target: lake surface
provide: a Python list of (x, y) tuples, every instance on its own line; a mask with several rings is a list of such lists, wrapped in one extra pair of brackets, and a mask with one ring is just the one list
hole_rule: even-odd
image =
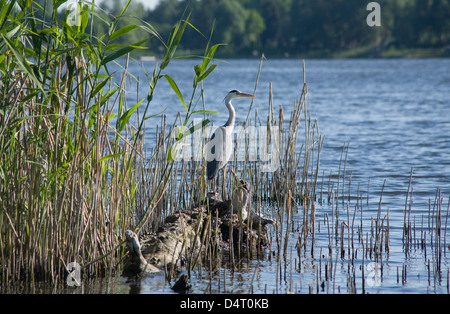
[[(381, 185), (386, 178), (386, 190), (404, 192), (409, 178), (411, 167), (414, 167), (414, 189), (418, 194), (427, 193), (425, 204), (438, 186), (447, 197), (450, 191), (450, 59), (394, 60), (306, 60), (306, 81), (308, 85), (307, 109), (319, 123), (320, 133), (326, 137), (324, 150), (321, 156), (321, 170), (327, 172), (338, 168), (343, 144), (349, 144), (347, 168), (351, 170), (354, 178), (363, 184), (370, 178), (373, 186)], [(267, 117), (270, 83), (272, 83), (275, 112), (281, 104), (287, 113), (301, 92), (303, 78), (301, 60), (264, 60), (253, 110), (257, 109), (261, 117)], [(215, 125), (225, 124), (228, 115), (223, 99), (229, 90), (236, 89), (249, 93), (253, 93), (260, 60), (227, 60), (218, 64), (217, 68), (204, 83), (206, 102), (206, 109), (220, 112), (210, 117)], [(178, 112), (183, 113), (184, 107), (165, 80), (160, 80), (152, 106), (152, 113), (157, 113), (165, 109), (168, 123), (173, 123)], [(186, 100), (190, 98), (192, 91), (193, 65), (199, 64), (198, 60), (173, 61), (167, 70), (177, 83)], [(146, 97), (147, 87), (141, 64), (132, 64), (130, 71), (141, 78), (140, 98)], [(245, 120), (250, 102), (236, 101), (237, 124)], [(154, 132), (146, 132), (148, 146), (154, 144)], [(132, 89), (129, 94), (129, 105), (136, 103), (136, 94)], [(153, 71), (154, 62), (145, 62), (144, 67), (149, 72)], [(160, 123), (156, 117), (151, 123)], [(203, 109), (200, 102), (197, 109)]]
[[(296, 216), (297, 223), (290, 234), (286, 261), (276, 261), (268, 251), (264, 260), (254, 260), (238, 272), (223, 267), (211, 281), (206, 272), (195, 272), (191, 279), (194, 293), (216, 292), (245, 293), (362, 293), (363, 286), (367, 293), (449, 293), (450, 239), (447, 223), (450, 188), (450, 59), (429, 59), (424, 60), (306, 60), (306, 81), (308, 85), (307, 110), (311, 112), (311, 117), (318, 120), (321, 134), (326, 137), (320, 160), (320, 173), (324, 175), (325, 184), (329, 183), (330, 172), (336, 176), (341, 165), (341, 177), (345, 174), (344, 193), (350, 195), (350, 216), (355, 215), (355, 228), (359, 224), (363, 238), (370, 236), (371, 227), (379, 209), (389, 222), (389, 252), (383, 253), (381, 261), (365, 256), (361, 245), (355, 249), (359, 253), (350, 264), (346, 253), (343, 259), (335, 249), (330, 257), (328, 253), (329, 233), (325, 220), (333, 215), (332, 205), (326, 201), (317, 203), (314, 253), (298, 257), (296, 245), (302, 214)], [(303, 79), (301, 60), (268, 60), (264, 61), (253, 108), (263, 117), (267, 116), (269, 97), (269, 84), (272, 83), (274, 108), (282, 105), (287, 113), (301, 92)], [(207, 110), (221, 112), (211, 117), (215, 125), (226, 123), (228, 113), (222, 101), (229, 90), (236, 89), (249, 93), (253, 93), (260, 60), (227, 60), (220, 63), (204, 84)], [(160, 81), (151, 108), (153, 114), (166, 109), (167, 121), (172, 124), (178, 112), (183, 112), (184, 107), (166, 82)], [(171, 292), (162, 275), (146, 277), (140, 284), (129, 283), (123, 278), (117, 278), (114, 283), (120, 292), (163, 293)], [(177, 60), (165, 72), (173, 77), (187, 100), (192, 92), (193, 68), (200, 60)], [(413, 170), (408, 206), (411, 202), (411, 220), (414, 224), (414, 246), (409, 250), (405, 250), (403, 239), (404, 210), (411, 170)], [(140, 97), (147, 95), (147, 86), (141, 64), (131, 64), (130, 71), (141, 79)], [(241, 101), (235, 103), (238, 123), (246, 119), (249, 102)], [(440, 192), (440, 243), (434, 239), (438, 207), (435, 203), (438, 187)], [(334, 267), (334, 277), (332, 281), (325, 279), (325, 270), (332, 262)], [(344, 203), (336, 205), (343, 221), (347, 221), (347, 209)], [(150, 148), (155, 139), (150, 125), (146, 133), (146, 143)], [(130, 89), (128, 96), (129, 105), (136, 103), (136, 92)], [(343, 147), (349, 145), (345, 166), (341, 158)], [(154, 62), (147, 62), (142, 65), (150, 74), (153, 70)], [(425, 248), (418, 243), (425, 232), (426, 236)], [(361, 210), (354, 211), (356, 202), (361, 203)], [(156, 117), (152, 125), (160, 122)], [(203, 109), (200, 101), (197, 109)]]

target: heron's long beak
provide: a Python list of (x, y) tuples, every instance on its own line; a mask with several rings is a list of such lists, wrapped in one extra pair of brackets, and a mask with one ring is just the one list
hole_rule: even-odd
[(239, 93), (239, 97), (243, 97), (254, 98), (257, 96), (254, 95), (242, 93)]

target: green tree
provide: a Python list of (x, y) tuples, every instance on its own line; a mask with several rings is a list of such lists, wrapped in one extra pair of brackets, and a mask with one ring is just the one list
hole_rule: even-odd
[[(163, 38), (167, 38), (173, 25), (183, 13), (191, 15), (190, 21), (197, 29), (187, 29), (181, 45), (185, 48), (201, 50), (214, 24), (213, 41), (229, 44), (219, 51), (228, 55), (248, 54), (250, 50), (256, 49), (271, 53), (283, 53), (288, 49), (295, 55), (301, 53), (312, 53), (325, 56), (335, 52), (362, 47), (396, 45), (401, 48), (418, 47), (443, 47), (450, 42), (450, 0), (380, 0), (382, 27), (368, 27), (366, 23), (368, 12), (366, 8), (368, 2), (357, 0), (195, 0), (162, 0), (154, 10), (147, 11), (134, 0), (127, 15), (141, 17), (156, 28)], [(125, 0), (113, 0), (102, 4), (105, 10), (115, 15), (119, 14)], [(136, 30), (120, 40), (136, 41), (141, 37), (140, 30)], [(98, 29), (99, 34), (105, 30)]]
[(424, 1), (416, 0), (414, 6), (412, 19), (414, 20), (415, 32), (417, 39), (416, 44), (425, 47), (440, 46), (449, 41), (450, 24), (449, 20), (450, 14), (450, 4), (449, 0), (436, 0)]
[(225, 49), (229, 52), (239, 50), (243, 44), (242, 40), (245, 34), (245, 30), (247, 13), (245, 9), (238, 0), (219, 0), (216, 11), (216, 31), (219, 40), (229, 44)]
[(261, 14), (265, 21), (267, 25), (265, 30), (262, 35), (263, 39), (263, 43), (264, 47), (271, 46), (276, 47), (278, 43), (282, 28), (282, 19), (277, 1), (278, 0), (263, 0), (260, 6), (260, 10)]
[(247, 41), (250, 48), (260, 48), (261, 44), (261, 36), (265, 29), (266, 28), (264, 20), (258, 12), (254, 10), (250, 10), (246, 21), (246, 25), (245, 30), (246, 28)]
[[(120, 20), (117, 27), (121, 28), (127, 25), (142, 25), (141, 20), (146, 16), (146, 11), (142, 3), (135, 1), (131, 1), (125, 13)], [(103, 19), (112, 21), (117, 17), (121, 15), (122, 11), (127, 4), (127, 0), (114, 0), (110, 1), (103, 1), (100, 6), (103, 12), (98, 12), (98, 14), (104, 15)], [(138, 27), (124, 36), (119, 37), (115, 42), (116, 44), (129, 45), (140, 41), (146, 37), (147, 32)], [(101, 36), (108, 33), (108, 25), (97, 18), (93, 20), (95, 21), (94, 31)]]
[(172, 26), (183, 13), (184, 8), (182, 6), (180, 1), (176, 0), (161, 0), (154, 10), (146, 13), (145, 20), (155, 26), (155, 27), (164, 39), (169, 36)]
[(315, 49), (324, 50), (340, 50), (364, 45), (372, 41), (375, 35), (374, 31), (367, 27), (366, 22), (367, 11), (366, 10), (366, 3), (362, 3), (358, 0), (339, 0), (333, 1), (319, 0), (313, 1), (303, 0), (299, 0), (292, 3), (291, 17), (292, 21), (292, 37), (298, 48), (305, 50)]
[[(190, 3), (188, 9), (192, 14), (192, 18), (193, 23), (200, 32), (202, 32), (206, 37), (215, 23), (216, 17), (217, 4), (217, 0), (203, 0), (199, 1), (194, 1)], [(201, 38), (198, 33), (192, 30), (187, 30), (186, 34), (186, 38), (193, 46), (193, 48), (199, 48), (204, 46), (204, 38)], [(217, 34), (214, 29), (214, 38), (219, 41), (221, 40)]]

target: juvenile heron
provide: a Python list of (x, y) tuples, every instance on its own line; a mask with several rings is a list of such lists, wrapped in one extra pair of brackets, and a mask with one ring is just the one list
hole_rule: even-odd
[(215, 189), (215, 180), (217, 177), (219, 170), (225, 166), (229, 160), (233, 151), (232, 146), (232, 134), (235, 122), (235, 110), (231, 103), (231, 100), (237, 98), (253, 98), (256, 96), (243, 93), (237, 90), (231, 90), (224, 100), (229, 113), (229, 117), (225, 125), (216, 129), (207, 145), (207, 176), (208, 180), (213, 180), (214, 184), (214, 191)]
[(250, 186), (248, 182), (239, 178), (233, 170), (230, 171), (234, 174), (237, 184), (234, 193), (232, 201), (232, 208), (230, 212), (236, 214), (246, 223), (254, 229), (258, 229), (260, 225), (264, 227), (268, 224), (277, 224), (277, 222), (271, 218), (267, 218), (259, 214), (252, 211), (250, 204), (252, 195)]

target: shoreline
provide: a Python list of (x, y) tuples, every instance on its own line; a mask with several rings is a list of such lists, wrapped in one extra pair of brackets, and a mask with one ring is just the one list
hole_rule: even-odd
[[(433, 48), (409, 48), (401, 49), (393, 48), (387, 49), (368, 47), (360, 47), (352, 49), (335, 52), (322, 51), (313, 51), (302, 53), (297, 53), (276, 51), (272, 52), (257, 51), (245, 53), (228, 54), (218, 53), (215, 59), (260, 59), (262, 53), (266, 58), (275, 59), (334, 59), (338, 60), (353, 59), (433, 59), (450, 58), (450, 45), (449, 47)], [(142, 51), (138, 51), (134, 56), (132, 53), (132, 57), (144, 61), (153, 61), (162, 59), (162, 56)], [(180, 50), (174, 57), (189, 55), (193, 58), (201, 57), (204, 53), (188, 50)]]

